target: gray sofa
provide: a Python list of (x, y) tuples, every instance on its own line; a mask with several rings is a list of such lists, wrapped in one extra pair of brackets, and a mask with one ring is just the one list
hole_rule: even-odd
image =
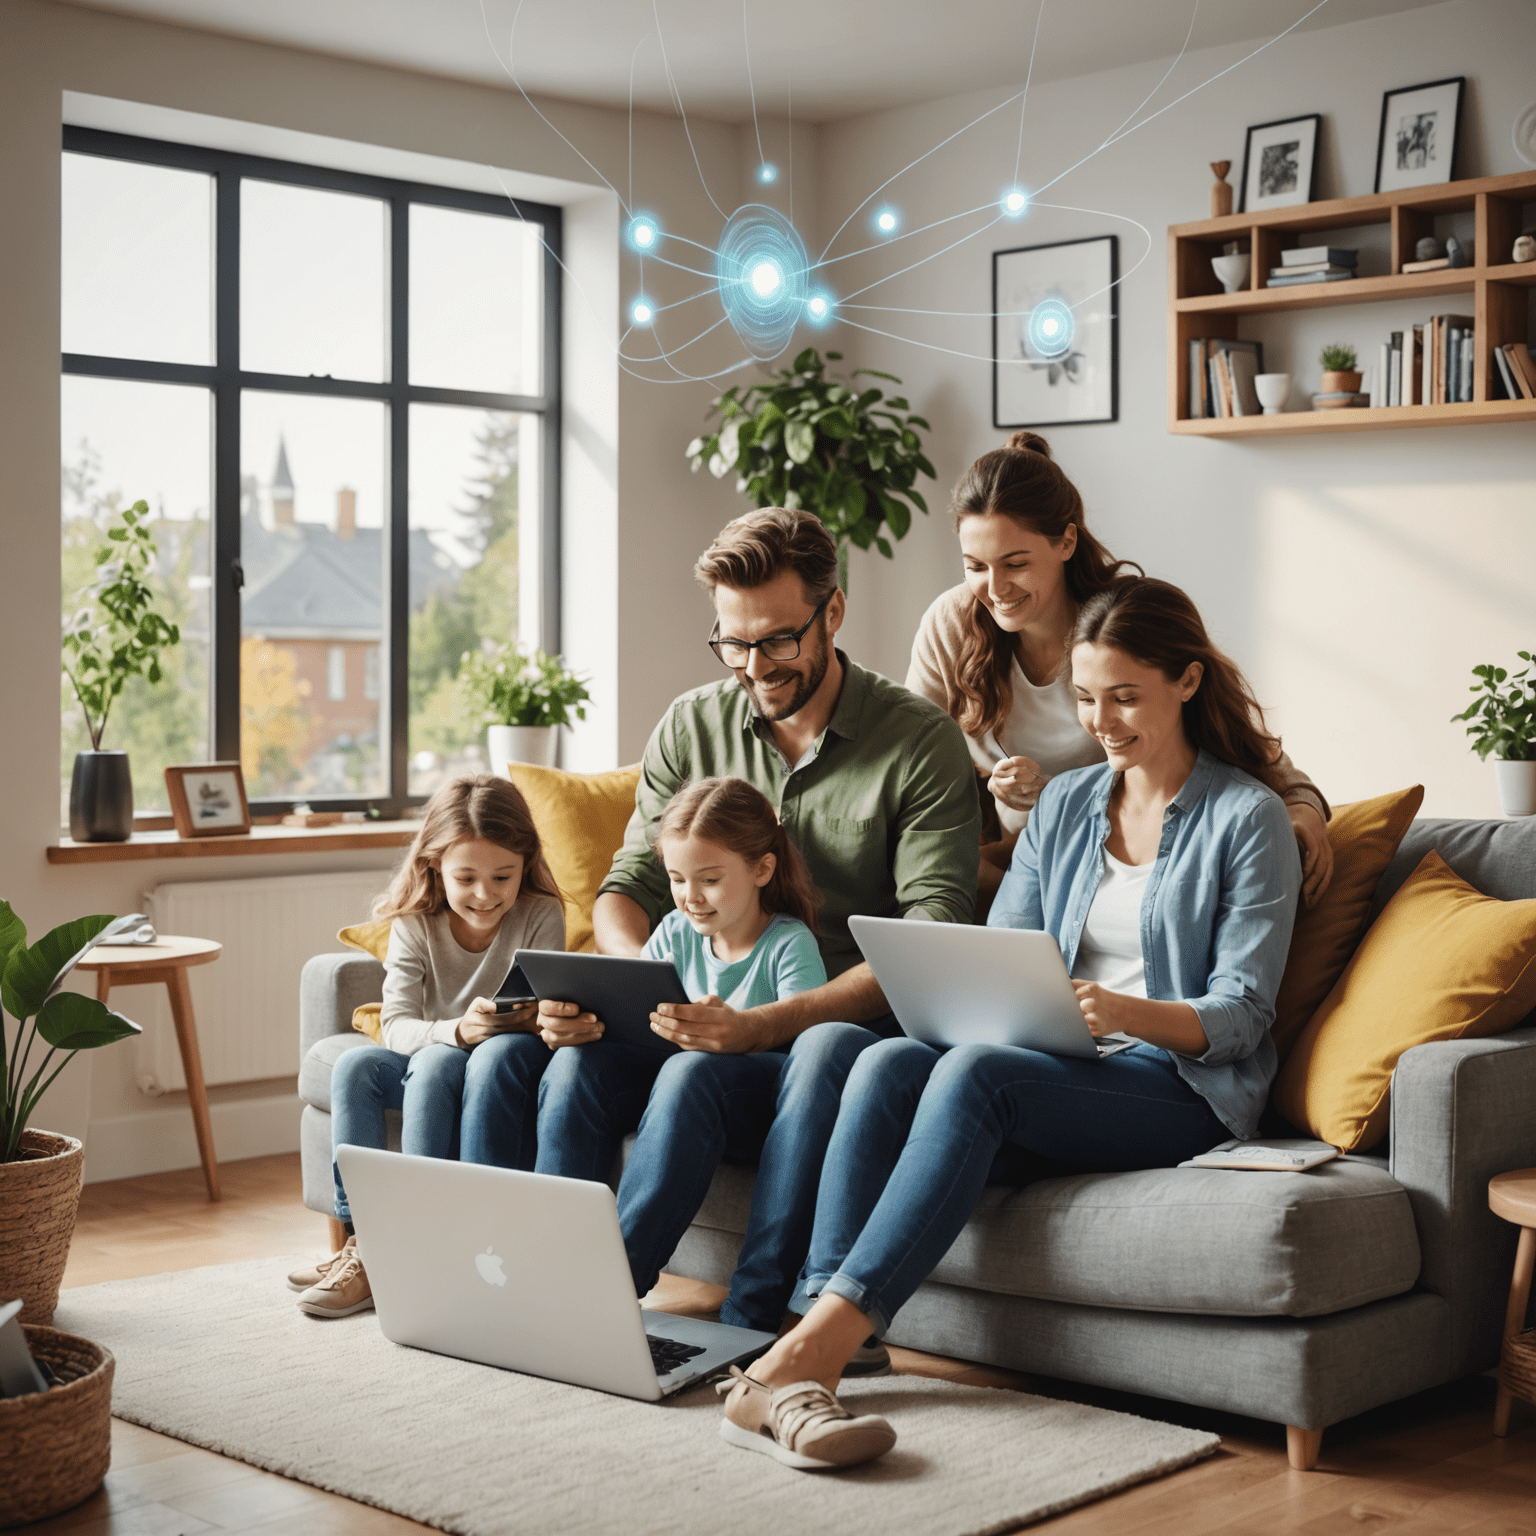
[[(1049, 1177), (1019, 1189), (994, 1187), (935, 1273), (894, 1320), (890, 1342), (957, 1357), (1235, 1412), (1286, 1424), (1292, 1464), (1314, 1465), (1323, 1428), (1376, 1406), (1496, 1364), (1517, 1232), (1487, 1209), (1486, 1181), (1499, 1172), (1536, 1165), (1536, 1014), (1502, 1037), (1419, 1046), (1403, 1055), (1394, 1077), (1388, 1145), (1301, 1175), (1176, 1169)], [(304, 1200), (314, 1210), (331, 1214), (330, 1072), (339, 1054), (366, 1042), (349, 1028), (353, 1007), (379, 998), (383, 968), (369, 957), (348, 954), (317, 956), (304, 969), (301, 1002)], [(1536, 898), (1536, 825), (1533, 821), (1417, 821), (1377, 889), (1373, 917), (1431, 847), (1476, 888), (1501, 899)], [(732, 1273), (750, 1201), (752, 1169), (725, 1164), (668, 1269), (675, 1274), (724, 1284)]]

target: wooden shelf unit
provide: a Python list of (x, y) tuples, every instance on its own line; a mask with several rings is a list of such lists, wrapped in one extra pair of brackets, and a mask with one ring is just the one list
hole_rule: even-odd
[[(1536, 263), (1509, 263), (1508, 254), (1522, 227), (1522, 206), (1536, 201), (1536, 171), (1315, 203), (1258, 214), (1241, 214), (1169, 227), (1169, 431), (1174, 434), (1231, 437), (1536, 420), (1536, 400), (1492, 399), (1493, 346), (1527, 339), (1528, 289), (1536, 287)], [(1405, 299), (1428, 298), (1470, 293), (1475, 327), (1473, 401), (1460, 403), (1326, 411), (1293, 411), (1270, 417), (1189, 418), (1189, 342), (1202, 337), (1237, 339), (1240, 316)], [(1281, 251), (1305, 244), (1305, 234), (1373, 224), (1390, 225), (1391, 274), (1329, 283), (1298, 284), (1275, 289), (1266, 286), (1270, 268), (1280, 264)], [(1463, 268), (1404, 274), (1419, 239), (1434, 232), (1435, 216), (1471, 211), (1474, 217), (1473, 264)], [(1232, 294), (1223, 292), (1210, 263), (1232, 241), (1246, 242), (1251, 256), (1248, 287)]]

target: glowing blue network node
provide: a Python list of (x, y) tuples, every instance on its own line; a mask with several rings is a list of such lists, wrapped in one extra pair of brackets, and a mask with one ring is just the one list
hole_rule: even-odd
[(1020, 217), (1027, 211), (1029, 202), (1028, 194), (1020, 188), (1014, 187), (1005, 192), (1000, 199), (1000, 206), (1005, 215), (1014, 218)]
[(809, 260), (802, 238), (785, 216), (766, 205), (748, 204), (737, 210), (726, 223), (716, 254), (717, 284), (723, 308), (733, 328), (754, 357), (766, 361), (783, 353), (805, 311)]
[(811, 324), (818, 327), (823, 327), (831, 322), (835, 314), (835, 299), (827, 290), (816, 290), (806, 301), (806, 316)]
[(778, 177), (777, 167), (771, 163), (762, 163), (757, 173), (757, 178), (761, 184), (770, 184), (776, 181)]
[(654, 318), (654, 309), (650, 301), (642, 297), (637, 299), (633, 304), (631, 310), (631, 317), (634, 323), (639, 326), (648, 326)]
[(874, 217), (874, 225), (878, 232), (884, 235), (894, 234), (900, 226), (900, 214), (896, 209), (886, 206), (878, 210)]
[(642, 254), (647, 254), (653, 251), (659, 246), (662, 232), (659, 222), (652, 216), (647, 214), (638, 214), (630, 220), (626, 230), (626, 239), (631, 248)]
[(1046, 358), (1054, 358), (1062, 355), (1070, 349), (1075, 335), (1075, 320), (1070, 308), (1059, 299), (1048, 299), (1036, 305), (1029, 317), (1027, 332), (1030, 347), (1039, 355)]

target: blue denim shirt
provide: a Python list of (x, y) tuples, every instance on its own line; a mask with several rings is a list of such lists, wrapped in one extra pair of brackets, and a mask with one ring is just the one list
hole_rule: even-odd
[[(1256, 779), (1201, 750), (1193, 770), (1164, 814), (1162, 836), (1141, 908), (1141, 941), (1148, 999), (1187, 1002), (1197, 1013), (1209, 1044), (1198, 1058), (1168, 1052), (1181, 1076), (1236, 1136), (1246, 1138), (1255, 1131), (1278, 1064), (1269, 1032), (1301, 890), (1302, 870), (1294, 833), (1282, 801)], [(988, 916), (988, 926), (1041, 929), (1056, 937), (1069, 970), (1075, 962), (1084, 924), (1104, 870), (1102, 851), (1111, 830), (1107, 811), (1116, 773), (1108, 764), (1065, 772), (1048, 782), (1015, 848), (1013, 859)]]

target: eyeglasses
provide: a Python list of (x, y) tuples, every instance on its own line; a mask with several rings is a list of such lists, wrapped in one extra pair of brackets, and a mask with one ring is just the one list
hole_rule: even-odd
[(759, 650), (768, 661), (787, 661), (795, 659), (800, 655), (802, 639), (830, 601), (830, 595), (818, 604), (805, 624), (794, 632), (771, 636), (755, 642), (749, 642), (733, 638), (719, 639), (717, 622), (707, 643), (718, 659), (731, 669), (741, 669), (749, 665), (752, 650)]

